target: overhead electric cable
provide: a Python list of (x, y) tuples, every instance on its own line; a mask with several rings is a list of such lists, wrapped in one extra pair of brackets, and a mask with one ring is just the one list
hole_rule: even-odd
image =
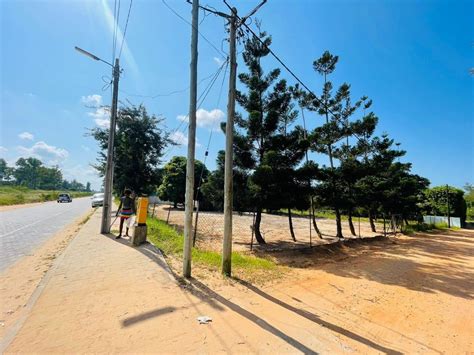
[[(223, 67), (228, 65), (228, 60), (226, 60), (218, 69), (213, 76), (212, 80), (209, 83), (200, 95), (198, 99), (198, 104), (197, 109), (198, 111), (201, 107), (212, 88), (217, 79), (222, 71)], [(186, 121), (187, 115), (186, 117), (182, 119), (180, 123), (176, 129), (175, 128), (171, 134), (171, 135), (176, 134), (182, 126), (187, 120)], [(168, 151), (164, 153), (163, 158), (165, 158), (169, 156), (176, 146), (175, 145), (171, 147), (170, 147)], [(184, 128), (183, 133), (188, 129), (188, 125), (187, 124)]]
[[(189, 90), (189, 86), (186, 88), (172, 91), (168, 93), (161, 93), (153, 95), (132, 94), (120, 89), (119, 91), (120, 91), (132, 97), (148, 98), (153, 99), (160, 97), (165, 97), (180, 93), (185, 92)], [(215, 76), (216, 72), (202, 79), (198, 82), (198, 85), (207, 80)]]
[[(164, 0), (162, 0), (163, 3), (169, 10), (183, 21), (192, 27), (194, 26), (187, 20), (182, 16), (175, 10)], [(221, 56), (224, 58), (226, 58), (226, 54), (222, 52), (208, 39), (198, 30), (199, 35)]]
[(120, 59), (123, 47), (125, 40), (126, 33), (127, 31), (130, 14), (133, 2), (133, 0), (130, 0), (130, 3), (127, 16), (126, 21), (122, 38), (122, 41), (118, 57)]

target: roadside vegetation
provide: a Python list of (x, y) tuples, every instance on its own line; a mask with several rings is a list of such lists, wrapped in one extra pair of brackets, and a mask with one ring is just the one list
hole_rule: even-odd
[[(36, 190), (21, 186), (0, 186), (0, 206), (22, 204), (38, 202), (52, 201), (56, 200), (59, 194), (64, 192), (64, 190)], [(88, 196), (92, 194), (92, 192), (68, 191), (66, 192), (71, 195), (72, 198), (76, 198)]]
[(69, 181), (64, 179), (61, 171), (58, 166), (47, 167), (38, 159), (30, 157), (31, 158), (19, 158), (14, 167), (8, 166), (5, 160), (0, 157), (0, 206), (50, 201), (56, 200), (59, 193), (68, 193), (74, 198), (87, 196), (92, 194), (91, 185), (88, 181), (85, 185), (75, 180)]
[[(155, 218), (148, 218), (147, 222), (148, 230), (148, 240), (163, 252), (164, 256), (170, 261), (169, 265), (173, 268), (174, 265), (178, 271), (181, 266), (183, 250), (184, 236), (180, 231), (160, 220)], [(232, 254), (232, 261), (233, 275), (242, 280), (255, 282), (272, 280), (282, 274), (283, 268), (277, 265), (271, 260), (265, 258), (257, 257), (234, 251)], [(208, 271), (218, 272), (220, 268), (221, 258), (221, 254), (215, 251), (206, 250), (196, 246), (192, 250), (193, 267), (199, 269), (201, 266), (201, 272)]]

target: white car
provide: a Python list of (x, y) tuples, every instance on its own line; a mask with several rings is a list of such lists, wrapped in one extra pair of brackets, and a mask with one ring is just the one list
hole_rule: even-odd
[(91, 201), (92, 208), (99, 207), (99, 206), (103, 206), (104, 198), (104, 193), (97, 193), (92, 196), (92, 203)]

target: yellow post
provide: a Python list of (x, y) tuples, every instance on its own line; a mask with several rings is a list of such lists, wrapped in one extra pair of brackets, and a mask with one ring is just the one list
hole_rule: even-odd
[(146, 224), (147, 215), (148, 207), (148, 198), (146, 197), (141, 197), (138, 199), (137, 218), (137, 223), (138, 225), (142, 225)]
[(133, 234), (132, 239), (132, 243), (134, 246), (138, 246), (146, 241), (147, 231), (147, 225), (146, 225), (148, 206), (148, 197), (140, 197), (138, 200), (137, 214), (136, 223)]

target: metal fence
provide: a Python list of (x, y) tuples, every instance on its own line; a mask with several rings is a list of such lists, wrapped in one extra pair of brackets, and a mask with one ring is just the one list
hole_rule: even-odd
[[(448, 217), (442, 216), (433, 216), (429, 215), (427, 216), (423, 216), (423, 222), (427, 224), (437, 225), (439, 224), (448, 225), (448, 221)], [(456, 227), (461, 228), (461, 221), (459, 217), (450, 217), (449, 220), (450, 224), (449, 225), (452, 227)]]
[[(317, 225), (324, 239), (319, 238), (313, 227), (309, 216), (293, 215), (292, 221), (296, 242), (292, 240), (289, 228), (288, 215), (282, 215), (262, 213), (261, 233), (267, 244), (265, 248), (269, 249), (292, 248), (299, 248), (314, 245), (331, 243), (335, 241), (336, 225), (334, 219), (324, 218), (317, 218)], [(224, 229), (224, 215), (220, 212), (199, 211), (193, 215), (193, 222), (196, 244), (212, 250), (221, 250)], [(257, 245), (253, 232), (254, 213), (233, 213), (233, 248), (239, 250), (248, 250)], [(174, 208), (171, 204), (162, 203), (150, 204), (150, 213), (177, 229), (182, 231), (184, 227), (184, 208)], [(377, 233), (371, 232), (369, 223), (354, 216), (353, 221), (357, 236), (352, 236), (347, 221), (343, 221), (343, 233), (346, 238), (371, 237), (384, 234), (383, 222), (379, 220), (377, 224)], [(386, 229), (388, 234), (389, 221), (387, 221)]]

